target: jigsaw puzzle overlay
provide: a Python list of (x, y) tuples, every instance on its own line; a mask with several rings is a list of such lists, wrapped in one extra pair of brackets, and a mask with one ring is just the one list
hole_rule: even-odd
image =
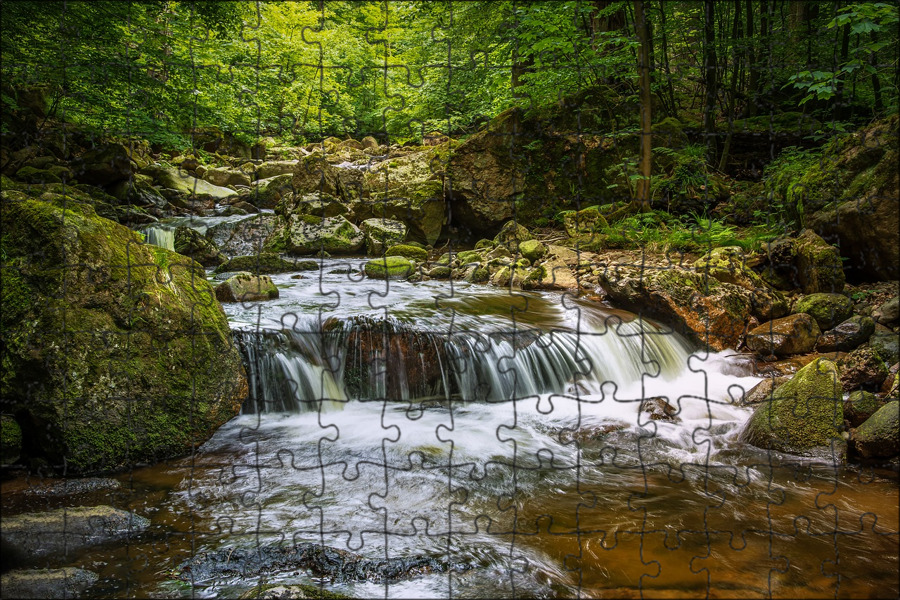
[(898, 413), (898, 9), (894, 3), (573, 0), (480, 2), (5, 2), (2, 6), (2, 397), (0, 401), (2, 598), (496, 598), (895, 597), (900, 593), (900, 417)]

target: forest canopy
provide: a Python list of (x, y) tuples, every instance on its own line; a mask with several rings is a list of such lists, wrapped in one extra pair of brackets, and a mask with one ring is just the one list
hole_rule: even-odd
[(799, 111), (828, 126), (828, 131), (847, 129), (898, 109), (898, 12), (896, 3), (798, 2), (767, 0), (609, 2), (605, 1), (496, 2), (411, 1), (231, 2), (154, 1), (6, 2), (2, 4), (3, 107), (14, 111), (23, 100), (16, 91), (35, 84), (47, 89), (49, 115), (102, 133), (132, 136), (173, 147), (191, 146), (191, 133), (213, 126), (248, 142), (268, 135), (289, 143), (306, 143), (331, 135), (371, 135), (396, 142), (419, 140), (431, 130), (460, 138), (511, 106), (533, 109), (586, 89), (596, 89), (614, 113), (619, 103), (639, 98), (635, 6), (641, 6), (646, 22), (655, 121), (670, 116), (722, 132), (732, 120)]

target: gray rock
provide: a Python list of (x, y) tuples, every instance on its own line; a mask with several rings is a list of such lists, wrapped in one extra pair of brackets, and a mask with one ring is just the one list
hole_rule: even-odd
[(16, 570), (5, 573), (0, 578), (0, 589), (4, 598), (35, 599), (78, 598), (92, 585), (98, 581), (98, 575), (90, 571), (68, 567), (59, 569)]
[(5, 543), (16, 548), (26, 557), (35, 557), (49, 555), (55, 555), (114, 540), (133, 537), (146, 529), (151, 524), (149, 520), (133, 513), (102, 505), (101, 506), (64, 508), (46, 512), (20, 514), (0, 520), (0, 535)]
[(893, 333), (881, 332), (877, 332), (869, 338), (869, 345), (878, 355), (883, 360), (888, 364), (893, 364), (900, 360), (900, 335)]
[(824, 332), (817, 341), (817, 350), (821, 352), (850, 351), (865, 343), (872, 335), (875, 329), (875, 323), (872, 318), (858, 315), (849, 318), (832, 329)]
[(896, 323), (900, 317), (900, 297), (896, 296), (881, 304), (872, 315), (876, 321), (884, 325), (890, 326)]
[(851, 439), (854, 449), (862, 456), (866, 458), (887, 458), (895, 456), (900, 452), (900, 401), (891, 401), (882, 407), (876, 412), (851, 434)]

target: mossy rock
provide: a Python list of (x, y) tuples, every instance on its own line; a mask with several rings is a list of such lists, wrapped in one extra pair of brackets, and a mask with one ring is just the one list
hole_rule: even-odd
[(413, 266), (411, 262), (406, 258), (402, 256), (388, 256), (369, 261), (364, 265), (364, 270), (367, 277), (375, 279), (406, 279), (412, 274)]
[(309, 215), (293, 215), (290, 225), (283, 229), (276, 225), (273, 237), (282, 232), (285, 251), (291, 254), (313, 254), (319, 251), (324, 251), (330, 254), (349, 254), (358, 251), (362, 246), (365, 240), (365, 236), (357, 227), (342, 216), (322, 218)]
[(507, 221), (494, 238), (495, 244), (504, 246), (512, 252), (515, 252), (519, 244), (524, 241), (533, 239), (533, 236), (527, 228), (515, 221)]
[(325, 590), (315, 585), (303, 584), (267, 584), (255, 587), (240, 596), (240, 600), (299, 600), (303, 599), (316, 600), (350, 600), (350, 596)]
[(386, 251), (385, 256), (390, 257), (403, 257), (418, 262), (424, 262), (428, 257), (428, 252), (424, 249), (408, 245), (403, 244), (399, 245), (393, 246)]
[[(221, 265), (226, 258), (220, 254), (218, 249), (213, 242), (197, 231), (184, 226), (176, 228), (174, 235), (174, 249), (178, 253), (191, 258), (206, 267)], [(231, 269), (234, 270), (243, 270), (241, 269)]]
[(797, 372), (791, 380), (776, 389), (770, 402), (766, 402), (757, 408), (746, 425), (742, 435), (745, 441), (759, 448), (770, 449), (800, 456), (834, 457), (841, 462), (846, 452), (846, 444), (840, 435), (843, 422), (843, 401), (837, 365), (829, 360), (820, 358), (811, 362)]
[(249, 302), (271, 300), (279, 297), (278, 289), (267, 275), (255, 275), (249, 272), (239, 272), (220, 284), (215, 289), (216, 298), (221, 302)]
[(838, 362), (841, 372), (841, 381), (845, 392), (849, 392), (860, 388), (875, 391), (879, 389), (889, 373), (887, 365), (872, 348), (864, 346), (856, 349), (841, 358)]
[(843, 264), (838, 249), (828, 243), (811, 230), (804, 230), (799, 237), (794, 240), (794, 252), (796, 259), (797, 276), (803, 292), (807, 294), (820, 293), (842, 293), (845, 283), (845, 276), (843, 270)]
[(527, 240), (520, 243), (518, 249), (521, 255), (533, 262), (543, 258), (547, 251), (547, 247), (540, 241), (532, 239), (533, 240)]
[(451, 271), (450, 267), (446, 266), (436, 266), (431, 269), (427, 274), (429, 278), (436, 279), (449, 279), (451, 276)]
[(264, 252), (260, 254), (234, 257), (215, 268), (215, 274), (234, 271), (245, 271), (256, 274), (273, 274), (297, 271), (319, 270), (319, 263), (314, 260), (286, 260), (276, 253)]
[(381, 256), (387, 248), (401, 243), (405, 239), (407, 231), (406, 225), (399, 221), (391, 219), (372, 218), (363, 221), (360, 225), (360, 229), (365, 234), (367, 254), (371, 256)]
[(601, 213), (599, 206), (591, 206), (579, 211), (566, 211), (562, 213), (565, 230), (570, 237), (575, 238), (583, 234), (589, 234), (598, 233), (608, 227), (607, 219)]
[(841, 294), (827, 293), (815, 293), (803, 297), (794, 305), (793, 313), (806, 313), (813, 317), (821, 330), (826, 331), (849, 318), (853, 313), (853, 304), (850, 298)]
[(485, 249), (489, 250), (493, 248), (496, 244), (493, 240), (486, 239), (482, 239), (475, 243), (475, 249), (478, 250)]
[(900, 359), (900, 337), (897, 333), (881, 332), (875, 332), (869, 339), (869, 345), (880, 358), (887, 364), (896, 364)]
[(0, 464), (9, 464), (16, 461), (20, 456), (22, 445), (22, 434), (21, 429), (17, 422), (10, 416), (4, 415), (0, 417)]
[(26, 166), (19, 169), (15, 175), (18, 179), (32, 184), (61, 183), (61, 178), (49, 170), (45, 169), (41, 169), (29, 166)]
[(859, 455), (865, 458), (888, 458), (896, 456), (900, 451), (900, 401), (891, 401), (882, 407), (853, 432), (851, 439), (855, 450)]
[(844, 404), (844, 414), (845, 418), (851, 427), (857, 427), (874, 414), (883, 404), (873, 393), (861, 390), (858, 390), (851, 393)]
[(466, 277), (466, 281), (473, 283), (483, 283), (487, 282), (490, 278), (490, 272), (487, 268), (483, 267), (478, 267), (473, 269), (470, 274)]
[(457, 259), (461, 265), (476, 264), (480, 264), (483, 260), (483, 256), (481, 252), (476, 251), (462, 251), (457, 254)]
[(188, 453), (238, 412), (248, 389), (244, 370), (223, 311), (199, 264), (170, 250), (143, 244), (137, 232), (98, 216), (91, 206), (71, 201), (22, 199), (0, 203), (3, 280), (0, 319), (4, 336), (0, 374), (0, 394), (23, 430), (23, 457), (41, 459), (72, 474), (124, 468)]

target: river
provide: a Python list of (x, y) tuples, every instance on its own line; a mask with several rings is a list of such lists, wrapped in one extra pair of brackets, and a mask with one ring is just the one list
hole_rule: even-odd
[[(739, 405), (740, 395), (760, 381), (743, 355), (700, 351), (670, 330), (625, 312), (559, 293), (514, 291), (458, 282), (373, 281), (360, 274), (362, 259), (326, 259), (319, 271), (271, 276), (281, 291), (277, 301), (224, 305), (250, 374), (251, 394), (240, 415), (221, 428), (194, 456), (132, 471), (119, 477), (125, 486), (109, 500), (152, 519), (151, 530), (135, 544), (92, 549), (69, 559), (102, 575), (96, 592), (107, 597), (239, 597), (261, 578), (180, 581), (171, 572), (192, 554), (280, 543), (317, 542), (377, 559), (426, 555), (462, 567), (394, 582), (321, 582), (326, 589), (362, 597), (749, 597), (896, 597), (898, 593), (898, 490), (896, 473), (809, 462), (748, 447), (739, 440), (740, 429), (753, 410)], [(646, 399), (663, 396), (677, 413), (673, 421), (650, 419)], [(263, 582), (317, 582), (306, 572), (266, 573)]]

